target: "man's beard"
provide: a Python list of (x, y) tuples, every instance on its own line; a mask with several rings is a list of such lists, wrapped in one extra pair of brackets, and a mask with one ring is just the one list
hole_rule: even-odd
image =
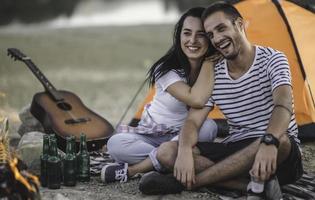
[(238, 57), (238, 52), (234, 52), (230, 55), (226, 55), (228, 56), (223, 55), (224, 58), (228, 60), (232, 60), (236, 59), (237, 55)]

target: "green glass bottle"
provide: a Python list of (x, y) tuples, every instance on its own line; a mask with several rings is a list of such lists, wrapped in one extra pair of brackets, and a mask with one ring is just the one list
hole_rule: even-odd
[(48, 179), (47, 172), (47, 164), (49, 156), (49, 135), (43, 135), (43, 146), (42, 153), (40, 157), (40, 180), (42, 187), (47, 187), (47, 177)]
[(61, 161), (59, 156), (58, 155), (57, 142), (55, 137), (50, 137), (50, 153), (47, 164), (47, 171), (48, 179), (47, 184), (49, 189), (59, 189), (61, 184)]
[(75, 186), (76, 184), (76, 164), (77, 160), (76, 157), (75, 142), (75, 138), (74, 136), (70, 136), (66, 138), (67, 142), (66, 150), (66, 154), (63, 160), (63, 182), (65, 186)]
[(81, 132), (80, 139), (80, 147), (79, 151), (77, 155), (77, 180), (81, 182), (88, 182), (90, 179), (90, 157), (88, 151), (87, 152), (86, 135), (82, 133)]

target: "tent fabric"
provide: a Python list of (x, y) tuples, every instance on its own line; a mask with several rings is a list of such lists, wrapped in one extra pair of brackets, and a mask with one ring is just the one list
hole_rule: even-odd
[[(299, 138), (315, 138), (315, 105), (314, 101), (315, 95), (315, 51), (311, 50), (315, 47), (315, 14), (289, 1), (265, 0), (246, 0), (236, 3), (235, 5), (242, 15), (245, 21), (246, 34), (251, 42), (258, 45), (271, 47), (285, 53), (289, 61), (292, 78), (293, 93), (295, 108), (296, 118), (299, 128)], [(141, 105), (133, 120), (140, 119), (144, 104), (151, 101), (155, 93), (152, 87), (147, 96)], [(224, 119), (223, 115), (216, 106), (213, 111), (208, 116), (214, 119)]]

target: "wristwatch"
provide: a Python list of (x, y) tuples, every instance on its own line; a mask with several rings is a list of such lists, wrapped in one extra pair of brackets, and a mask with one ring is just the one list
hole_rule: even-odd
[(260, 144), (261, 143), (263, 143), (267, 145), (275, 145), (278, 149), (279, 145), (279, 140), (271, 134), (270, 133), (266, 133), (266, 134), (262, 136)]

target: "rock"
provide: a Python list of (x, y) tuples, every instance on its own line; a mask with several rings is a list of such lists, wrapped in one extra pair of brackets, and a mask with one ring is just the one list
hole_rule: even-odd
[(29, 104), (24, 107), (22, 109), (19, 114), (19, 119), (20, 117), (21, 122), (26, 122), (33, 117), (31, 113), (30, 112), (30, 106)]
[(22, 123), (19, 127), (18, 132), (20, 136), (22, 136), (26, 133), (35, 131), (44, 132), (44, 130), (40, 123), (36, 124), (38, 125), (33, 126), (27, 123)]
[(34, 131), (44, 132), (44, 130), (42, 126), (38, 120), (30, 113), (30, 105), (28, 105), (24, 107), (19, 114), (19, 117), (22, 123), (19, 128), (18, 131), (18, 133), (22, 136), (26, 133)]
[[(43, 136), (45, 133), (40, 132), (36, 131), (32, 131), (34, 132), (25, 133), (22, 137), (17, 147), (16, 151), (22, 161), (27, 165), (28, 169), (34, 173), (39, 174), (40, 170), (40, 156), (42, 152), (43, 142)], [(64, 157), (65, 153), (59, 149), (58, 150), (58, 155), (62, 158)]]
[(35, 131), (34, 132), (30, 132), (25, 134), (21, 139), (18, 145), (18, 147), (21, 147), (28, 144), (36, 144), (41, 143), (42, 145), (43, 135), (46, 134), (41, 132)]
[(53, 199), (56, 200), (69, 200), (69, 198), (68, 198), (63, 195), (59, 193), (57, 193), (54, 197)]
[(27, 166), (29, 170), (35, 172), (39, 172), (40, 170), (40, 156), (42, 152), (43, 141), (43, 137), (44, 133), (40, 132), (30, 132), (23, 135), (19, 143), (17, 148), (17, 152), (20, 157), (20, 158)]

